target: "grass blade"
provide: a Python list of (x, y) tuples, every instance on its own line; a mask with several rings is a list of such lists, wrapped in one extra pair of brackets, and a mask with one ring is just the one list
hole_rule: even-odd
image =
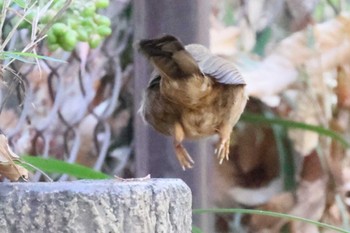
[(10, 59), (14, 59), (22, 62), (25, 63), (31, 64), (35, 64), (35, 62), (34, 61), (30, 61), (20, 56), (14, 54), (4, 55), (0, 54), (0, 58), (3, 60)]
[(26, 1), (22, 0), (14, 0), (12, 1), (16, 3), (16, 4), (22, 8), (26, 8)]
[(333, 230), (337, 232), (344, 233), (350, 233), (350, 231), (346, 230), (342, 228), (338, 227), (328, 224), (296, 216), (293, 215), (274, 212), (268, 211), (259, 210), (245, 209), (218, 209), (212, 208), (214, 209), (194, 209), (193, 212), (195, 214), (217, 213), (224, 214), (234, 213), (245, 214), (251, 214), (268, 216), (272, 217), (281, 218), (288, 220), (297, 221), (303, 222), (315, 225), (315, 226), (320, 227), (327, 229)]
[(4, 52), (0, 52), (0, 58), (3, 59), (14, 59), (29, 63), (34, 63), (23, 58), (28, 58), (41, 59), (50, 61), (63, 63), (67, 63), (66, 61), (50, 57), (46, 56), (38, 55), (33, 53), (25, 52), (16, 52), (10, 51), (12, 52), (6, 51), (2, 51)]
[[(289, 137), (287, 137), (286, 128), (276, 124), (273, 124), (271, 127), (272, 130), (274, 135), (278, 153), (279, 157), (280, 171), (280, 175), (282, 178), (284, 186), (284, 190), (289, 191), (294, 189), (296, 185), (295, 176), (294, 166), (290, 166), (294, 164), (293, 157), (293, 152), (292, 152), (289, 144), (289, 140), (285, 140)], [(271, 112), (267, 111), (263, 114), (266, 118), (270, 118), (275, 117)]]
[(202, 233), (202, 230), (199, 228), (195, 226), (192, 226), (192, 233)]
[(248, 113), (243, 113), (241, 119), (242, 120), (246, 122), (264, 124), (276, 124), (285, 127), (289, 128), (293, 128), (311, 131), (315, 132), (321, 135), (326, 136), (338, 141), (340, 143), (345, 147), (348, 148), (350, 147), (350, 143), (346, 140), (339, 134), (333, 131), (320, 126), (313, 125), (300, 122), (293, 121), (275, 117), (271, 118), (260, 115)]
[[(110, 176), (101, 172), (97, 171), (85, 166), (78, 164), (73, 164), (63, 161), (51, 158), (46, 158), (34, 156), (21, 156), (21, 160), (33, 165), (33, 166), (37, 167), (43, 171), (49, 173), (54, 173), (65, 174), (79, 178), (84, 179), (106, 179), (111, 178)], [(30, 170), (33, 170), (24, 164), (20, 164)]]

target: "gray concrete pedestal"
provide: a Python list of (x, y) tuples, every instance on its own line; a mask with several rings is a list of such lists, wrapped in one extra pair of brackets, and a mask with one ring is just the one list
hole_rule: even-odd
[(191, 205), (191, 192), (188, 186), (182, 181), (178, 179), (153, 179), (142, 181), (121, 182), (114, 179), (110, 180), (61, 182), (47, 183), (0, 183), (0, 233), (56, 233), (60, 232), (67, 233), (167, 233), (191, 233), (192, 214)]

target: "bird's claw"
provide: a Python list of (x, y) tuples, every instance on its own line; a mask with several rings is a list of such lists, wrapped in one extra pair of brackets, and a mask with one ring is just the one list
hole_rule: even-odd
[(179, 159), (179, 161), (181, 165), (183, 170), (185, 171), (187, 167), (189, 169), (193, 167), (194, 163), (194, 162), (191, 157), (187, 158), (182, 158), (184, 159), (180, 161)]
[(184, 171), (187, 169), (188, 169), (192, 168), (195, 162), (194, 161), (191, 157), (186, 150), (186, 149), (181, 146), (181, 147), (176, 148), (176, 155), (179, 162), (181, 166)]
[(224, 159), (229, 160), (229, 142), (227, 141), (225, 142), (221, 141), (220, 145), (215, 149), (215, 153), (217, 156), (219, 160), (219, 164), (222, 164)]

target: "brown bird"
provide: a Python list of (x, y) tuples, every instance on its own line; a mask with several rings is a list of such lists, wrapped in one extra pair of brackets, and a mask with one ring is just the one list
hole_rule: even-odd
[(173, 137), (176, 156), (184, 170), (193, 166), (194, 162), (191, 157), (181, 143), (185, 139), (197, 139), (217, 134), (221, 137), (215, 152), (221, 164), (224, 159), (228, 159), (230, 139), (230, 135), (233, 127), (237, 122), (244, 109), (248, 98), (245, 92), (245, 81), (234, 65), (222, 58), (211, 54), (209, 50), (200, 44), (191, 44), (184, 47), (178, 39), (170, 35), (166, 35), (160, 38), (148, 40), (141, 40), (138, 45), (140, 50), (149, 60), (155, 68), (151, 75), (150, 81), (145, 93), (140, 110), (143, 117), (154, 129), (165, 135), (169, 135)]

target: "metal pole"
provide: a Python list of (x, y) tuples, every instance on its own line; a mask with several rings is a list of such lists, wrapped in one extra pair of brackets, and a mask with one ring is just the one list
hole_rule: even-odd
[[(141, 118), (137, 113), (142, 96), (142, 91), (147, 85), (150, 75), (150, 67), (144, 58), (136, 51), (134, 51), (134, 63), (135, 67), (134, 84), (135, 89), (134, 94), (135, 117), (134, 121), (135, 143), (135, 152), (137, 175), (142, 176), (149, 174), (153, 177), (174, 177), (183, 179), (191, 188), (193, 195), (193, 208), (205, 208), (208, 204), (208, 197), (211, 191), (208, 182), (208, 177), (211, 173), (210, 161), (213, 153), (209, 153), (211, 147), (205, 140), (191, 143), (184, 144), (196, 162), (195, 167), (191, 170), (182, 171), (175, 156), (172, 143), (170, 139), (156, 132), (148, 126), (143, 123)], [(193, 1), (183, 0), (133, 0), (134, 28), (134, 41), (136, 42), (145, 38), (152, 38), (166, 34), (171, 34), (179, 38), (185, 44), (194, 43), (198, 43), (209, 46), (209, 19), (210, 1), (200, 0)], [(211, 232), (212, 228), (211, 216), (206, 215), (194, 216), (194, 224), (200, 227), (206, 232)]]

